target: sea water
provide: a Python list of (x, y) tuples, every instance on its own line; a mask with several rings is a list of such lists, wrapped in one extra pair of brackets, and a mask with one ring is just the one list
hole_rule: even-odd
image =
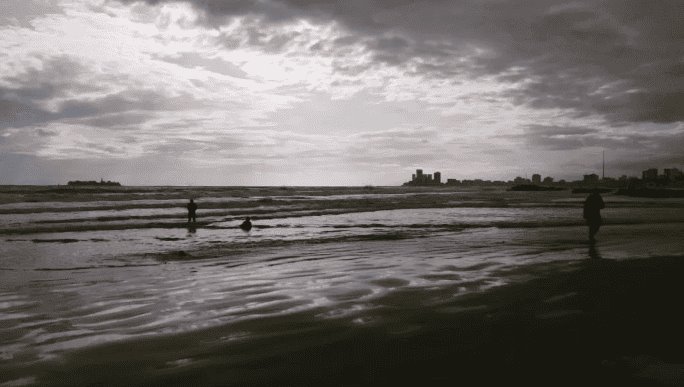
[[(58, 362), (74, 351), (107, 344), (217, 328), (225, 329), (226, 340), (259, 340), (244, 331), (232, 332), (231, 326), (310, 311), (320, 321), (345, 320), (351, 325), (383, 324), (380, 310), (387, 295), (410, 288), (418, 297), (411, 301), (428, 309), (452, 298), (530, 279), (541, 274), (525, 267), (547, 267), (549, 271), (571, 270), (576, 263), (589, 259), (627, 259), (681, 254), (684, 249), (684, 200), (631, 198), (606, 194), (603, 226), (595, 246), (589, 246), (581, 209), (584, 196), (565, 192), (510, 192), (502, 188), (303, 187), (299, 188), (219, 187), (124, 187), (112, 190), (69, 189), (50, 187), (5, 187), (0, 190), (0, 372), (0, 383), (49, 383), (30, 373), (42, 363)], [(199, 204), (197, 224), (187, 224), (185, 205), (191, 196)], [(251, 216), (254, 227), (249, 233), (237, 228), (245, 216)]]

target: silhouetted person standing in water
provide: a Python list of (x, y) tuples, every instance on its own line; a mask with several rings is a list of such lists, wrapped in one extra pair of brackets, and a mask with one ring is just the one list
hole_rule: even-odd
[(583, 215), (589, 227), (589, 238), (590, 242), (595, 242), (595, 235), (598, 231), (602, 223), (600, 212), (605, 206), (604, 202), (598, 190), (594, 190), (586, 199), (584, 203)]
[(251, 217), (246, 217), (246, 218), (243, 223), (239, 226), (242, 230), (247, 231), (251, 230), (252, 226), (252, 224), (250, 218)]
[(196, 215), (197, 205), (192, 198), (189, 202), (187, 205), (188, 215), (188, 223), (197, 221), (196, 220)]

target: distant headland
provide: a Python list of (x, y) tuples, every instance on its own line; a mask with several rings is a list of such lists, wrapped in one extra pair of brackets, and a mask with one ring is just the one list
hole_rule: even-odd
[(78, 180), (72, 181), (68, 181), (67, 185), (70, 186), (120, 186), (122, 185), (118, 182), (112, 181), (104, 181), (102, 178), (99, 182), (91, 180), (92, 181), (84, 181)]

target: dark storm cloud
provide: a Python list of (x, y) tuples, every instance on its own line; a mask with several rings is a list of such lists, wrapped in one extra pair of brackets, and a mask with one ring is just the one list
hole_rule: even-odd
[(148, 112), (141, 113), (128, 111), (123, 113), (117, 113), (107, 114), (86, 118), (80, 119), (79, 123), (89, 126), (103, 128), (129, 127), (141, 124), (147, 122), (153, 115)]
[(184, 95), (173, 97), (167, 96), (162, 92), (154, 90), (136, 90), (134, 89), (106, 95), (101, 97), (88, 99), (69, 99), (60, 104), (59, 112), (55, 113), (57, 118), (67, 118), (100, 117), (107, 114), (113, 114), (131, 112), (173, 110), (181, 110), (189, 107), (187, 102), (193, 99), (188, 95)]
[(622, 131), (618, 131), (612, 134), (592, 128), (561, 126), (532, 125), (525, 128), (523, 134), (504, 136), (515, 141), (520, 141), (541, 149), (571, 151), (589, 147), (599, 147), (607, 149), (618, 149), (638, 151), (643, 154), (652, 153), (671, 153), (675, 151), (671, 144), (681, 140), (684, 134), (675, 136), (655, 133), (649, 133), (645, 134)]
[(526, 134), (534, 136), (581, 136), (590, 134), (594, 134), (600, 132), (596, 129), (583, 127), (557, 126), (531, 125), (526, 128)]
[(188, 106), (188, 101), (193, 98), (187, 96), (173, 97), (169, 98), (158, 92), (149, 90), (134, 90), (121, 92), (95, 98), (69, 99), (60, 103), (56, 111), (47, 110), (40, 106), (35, 99), (25, 98), (18, 100), (13, 99), (13, 95), (17, 94), (14, 89), (0, 89), (0, 128), (15, 128), (40, 125), (55, 121), (77, 123), (100, 127), (113, 127), (136, 124), (144, 122), (155, 116), (158, 111), (180, 110)]
[(633, 158), (626, 157), (620, 160), (619, 165), (626, 170), (639, 171), (648, 168), (668, 168), (675, 167), (680, 168), (684, 163), (684, 152), (681, 151), (684, 149), (684, 133), (674, 134), (676, 135), (662, 136), (651, 139), (658, 152), (643, 153), (639, 158)]
[(234, 64), (219, 58), (207, 58), (192, 52), (182, 52), (172, 56), (157, 56), (158, 59), (171, 63), (177, 64), (183, 67), (190, 68), (200, 67), (201, 68), (216, 73), (238, 78), (246, 78), (248, 74)]
[(218, 39), (221, 44), (228, 48), (235, 48), (244, 46), (257, 47), (266, 52), (272, 53), (281, 52), (290, 47), (293, 43), (294, 38), (298, 36), (298, 32), (283, 32), (276, 26), (266, 26), (260, 20), (254, 19), (243, 20), (240, 30), (227, 33), (222, 33)]
[[(91, 71), (74, 60), (67, 57), (44, 59), (41, 68), (28, 68), (22, 73), (4, 79), (10, 86), (0, 87), (0, 129), (38, 126), (57, 121), (83, 124), (92, 126), (116, 128), (143, 123), (156, 116), (157, 112), (187, 109), (198, 105), (197, 101), (188, 93), (172, 96), (162, 91), (157, 90), (128, 88), (123, 91), (115, 92), (108, 91), (106, 85), (98, 86), (90, 83), (83, 79), (83, 75)], [(83, 93), (95, 94), (100, 96), (72, 97)], [(44, 106), (50, 102), (57, 107), (51, 110)]]
[[(323, 0), (242, 1), (198, 0), (189, 3), (199, 10), (205, 23), (215, 26), (234, 16), (246, 16), (258, 21), (263, 28), (302, 19), (318, 23), (336, 22), (345, 28), (352, 40), (362, 42), (376, 61), (417, 70), (431, 76), (447, 78), (465, 71), (474, 76), (496, 76), (503, 82), (525, 82), (511, 95), (518, 104), (539, 108), (562, 108), (575, 110), (578, 116), (598, 114), (612, 121), (670, 123), (684, 120), (684, 69), (684, 2), (677, 0), (650, 1), (644, 0), (563, 1), (526, 0), (407, 1)], [(289, 36), (260, 35), (255, 31), (250, 41), (279, 50), (288, 44)], [(319, 51), (327, 45), (330, 50), (344, 49), (343, 42), (316, 42), (311, 49)], [(151, 4), (163, 3), (163, 0), (146, 0)]]
[(45, 101), (63, 96), (70, 90), (81, 91), (93, 91), (86, 85), (78, 85), (73, 81), (83, 69), (79, 63), (66, 57), (55, 57), (43, 61), (40, 68), (31, 67), (27, 68), (20, 74), (4, 77), (4, 81), (8, 86), (0, 86), (0, 129), (11, 127), (22, 127), (49, 121), (54, 114), (39, 106)]
[(61, 12), (61, 7), (53, 2), (49, 1), (40, 1), (26, 0), (15, 2), (5, 0), (0, 2), (0, 25), (17, 24), (23, 27), (31, 27), (30, 21), (36, 17), (51, 13), (57, 13)]
[(50, 113), (43, 110), (31, 104), (27, 104), (5, 98), (7, 91), (0, 88), (0, 130), (9, 127), (21, 127), (47, 121), (49, 119)]
[(102, 89), (94, 84), (77, 81), (82, 75), (90, 70), (74, 58), (65, 55), (49, 57), (38, 55), (35, 59), (40, 60), (40, 66), (25, 67), (21, 73), (3, 76), (3, 81), (11, 86), (11, 92), (17, 99), (25, 98), (35, 100), (44, 100), (65, 95), (74, 92), (93, 92)]

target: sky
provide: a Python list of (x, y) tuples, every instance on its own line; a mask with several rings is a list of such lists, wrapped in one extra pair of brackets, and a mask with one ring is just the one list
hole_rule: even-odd
[(637, 175), (645, 168), (684, 168), (684, 3), (680, 0), (427, 0), (247, 0), (143, 1), (1, 0), (0, 5), (0, 184), (63, 184), (70, 180), (115, 180), (127, 185), (395, 185), (408, 180), (418, 167), (429, 173), (440, 170), (444, 179), (508, 179), (535, 174), (573, 180), (589, 173), (601, 173), (602, 151), (606, 161), (606, 176)]

